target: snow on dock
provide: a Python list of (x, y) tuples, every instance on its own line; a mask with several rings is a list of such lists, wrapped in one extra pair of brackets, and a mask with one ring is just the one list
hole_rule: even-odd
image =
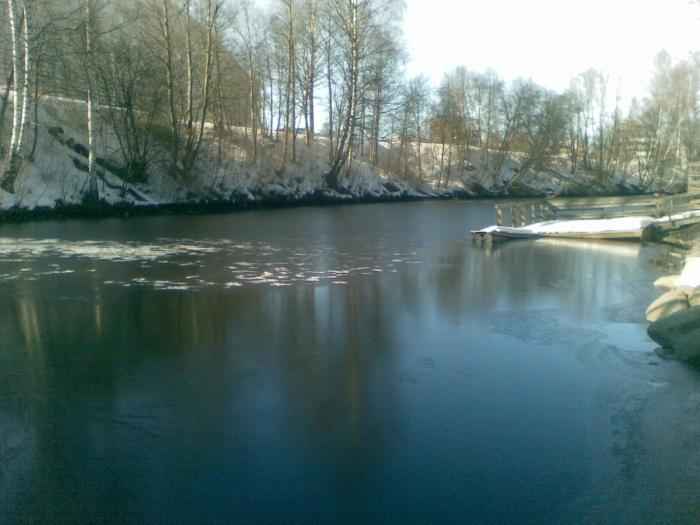
[(542, 222), (520, 227), (493, 226), (472, 232), (473, 234), (481, 237), (528, 238), (550, 237), (571, 238), (620, 239), (641, 239), (644, 235), (647, 228), (656, 222), (652, 217), (621, 217), (608, 219), (556, 220)]

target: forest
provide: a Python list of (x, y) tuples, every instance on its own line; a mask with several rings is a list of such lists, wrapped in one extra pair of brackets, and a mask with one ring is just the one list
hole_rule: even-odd
[[(625, 180), (629, 191), (664, 191), (682, 182), (688, 161), (698, 159), (700, 54), (674, 61), (664, 50), (658, 54), (647, 96), (623, 107), (614, 80), (593, 68), (578, 75), (564, 92), (553, 92), (525, 78), (506, 83), (495, 71), (452, 70), (434, 88), (426, 76), (406, 77), (408, 55), (402, 39), (402, 3), (385, 0), (277, 0), (263, 6), (248, 0), (5, 0), (0, 25), (0, 178), (0, 187), (19, 204), (19, 194), (37, 191), (36, 185), (71, 186), (65, 175), (53, 173), (38, 158), (56, 154), (42, 144), (61, 144), (77, 173), (72, 191), (62, 190), (59, 201), (103, 199), (105, 186), (146, 187), (158, 176), (158, 188), (179, 188), (175, 198), (230, 198), (237, 185), (283, 184), (312, 175), (317, 188), (350, 189), (356, 179), (373, 177), (414, 188), (480, 188), (506, 194), (530, 174), (564, 173), (587, 180), (598, 192), (616, 191)], [(465, 36), (464, 54), (479, 53)]]

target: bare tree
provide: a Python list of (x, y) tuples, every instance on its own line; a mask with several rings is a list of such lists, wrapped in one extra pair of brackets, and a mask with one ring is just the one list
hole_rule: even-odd
[(94, 40), (95, 36), (92, 0), (85, 0), (85, 18), (84, 22), (85, 40), (85, 51), (84, 58), (85, 64), (86, 90), (87, 121), (88, 143), (88, 166), (89, 188), (86, 196), (86, 200), (97, 200), (99, 197), (97, 179), (95, 156), (96, 107), (94, 98), (96, 94), (95, 85), (95, 77)]
[(259, 84), (257, 80), (257, 76), (254, 53), (258, 43), (254, 38), (252, 27), (254, 22), (251, 18), (251, 11), (252, 7), (249, 1), (243, 1), (241, 10), (242, 16), (241, 38), (248, 70), (249, 87), (250, 120), (252, 131), (252, 162), (256, 164), (258, 153), (258, 124), (260, 119), (259, 114)]
[(383, 27), (390, 25), (391, 4), (378, 0), (329, 0), (331, 13), (335, 27), (336, 45), (342, 52), (342, 73), (344, 93), (344, 114), (338, 130), (339, 135), (326, 179), (329, 186), (337, 186), (341, 172), (348, 166), (351, 151), (355, 149), (356, 133), (359, 118), (360, 98), (363, 88), (361, 82), (368, 59), (376, 52), (380, 52), (381, 41), (378, 37)]
[[(31, 97), (32, 44), (31, 1), (25, 0), (19, 7), (14, 0), (8, 0), (7, 4), (8, 16), (11, 38), (11, 50), (12, 69), (11, 78), (14, 84), (13, 103), (13, 118), (10, 145), (7, 155), (7, 166), (2, 175), (1, 188), (10, 192), (14, 192), (15, 182), (21, 170), (22, 155), (25, 139), (26, 131), (29, 125), (29, 116)], [(8, 92), (4, 98), (3, 115), (5, 110)], [(21, 11), (21, 15), (18, 21), (18, 15)]]
[(317, 74), (319, 58), (319, 43), (317, 35), (320, 31), (319, 23), (318, 0), (304, 0), (302, 16), (305, 29), (301, 37), (301, 66), (299, 70), (299, 75), (302, 93), (304, 121), (307, 147), (311, 145), (314, 140), (315, 126), (315, 91), (317, 83)]

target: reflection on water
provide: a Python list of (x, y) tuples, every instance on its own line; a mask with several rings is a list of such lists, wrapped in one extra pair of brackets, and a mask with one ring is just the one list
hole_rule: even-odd
[[(642, 307), (653, 296), (651, 259), (659, 249), (623, 243), (513, 242), (487, 250), (470, 245), (466, 231), (490, 222), (490, 205), (454, 203), (295, 210), (218, 217), (65, 223), (7, 227), (1, 230), (0, 308), (0, 521), (215, 522), (328, 521), (565, 522), (593, 511), (598, 486), (622, 493), (650, 474), (646, 451), (656, 437), (644, 428), (651, 399), (658, 401), (671, 376), (693, 390), (695, 372), (656, 359), (644, 331)], [(682, 433), (687, 415), (668, 425)], [(622, 496), (607, 507), (626, 509)]]

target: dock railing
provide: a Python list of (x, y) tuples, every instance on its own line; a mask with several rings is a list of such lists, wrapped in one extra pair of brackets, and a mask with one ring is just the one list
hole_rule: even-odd
[(495, 205), (498, 226), (522, 227), (538, 222), (558, 219), (600, 219), (631, 216), (650, 216), (658, 218), (700, 209), (700, 161), (688, 164), (688, 180), (687, 193), (674, 195), (659, 194), (638, 196), (599, 197), (553, 198), (504, 202)]
[(696, 199), (694, 195), (688, 193), (677, 195), (662, 195), (615, 197), (601, 197), (561, 199), (553, 199), (549, 201), (556, 208), (556, 215), (558, 219), (574, 218), (579, 219), (597, 219), (632, 216), (645, 216), (660, 217), (689, 210)]
[(700, 197), (700, 162), (694, 162), (688, 164), (688, 193), (698, 195), (696, 196)]
[(676, 195), (663, 195), (607, 197), (552, 198), (552, 199), (514, 201), (501, 203), (495, 205), (498, 226), (523, 227), (533, 223), (549, 220), (562, 220), (601, 219), (632, 216), (641, 216), (662, 217), (693, 210), (700, 210), (700, 193), (687, 193)]
[(556, 211), (552, 205), (545, 200), (541, 200), (535, 201), (529, 200), (527, 201), (512, 202), (501, 204), (496, 204), (495, 206), (498, 226), (509, 225), (513, 227), (523, 227), (527, 225), (548, 220), (555, 218)]

